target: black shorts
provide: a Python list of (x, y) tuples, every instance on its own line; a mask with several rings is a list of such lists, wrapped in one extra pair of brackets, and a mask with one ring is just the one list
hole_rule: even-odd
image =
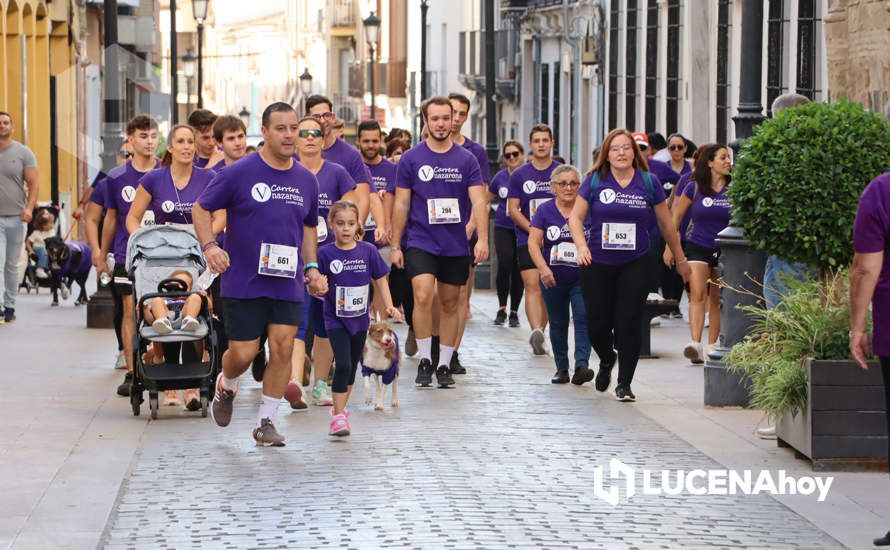
[(519, 269), (521, 271), (532, 269), (537, 269), (536, 265), (535, 265), (530, 256), (527, 244), (521, 246), (517, 246), (516, 252)]
[(696, 244), (689, 241), (687, 241), (684, 246), (684, 250), (686, 257), (689, 262), (707, 263), (712, 269), (718, 267), (718, 262), (720, 255), (720, 249), (718, 248), (710, 249)]
[(405, 249), (405, 267), (411, 279), (421, 274), (432, 274), (440, 282), (457, 286), (462, 286), (466, 284), (468, 279), (471, 260), (470, 256), (437, 256), (418, 248), (411, 248)]
[(125, 265), (121, 264), (115, 264), (113, 271), (113, 283), (117, 293), (122, 296), (128, 296), (133, 294), (133, 283), (128, 279)]
[(244, 341), (251, 341), (259, 338), (267, 332), (267, 326), (271, 324), (298, 326), (302, 316), (301, 303), (267, 298), (242, 299), (228, 298), (223, 298), (224, 318), (227, 335), (229, 340)]
[(475, 259), (475, 247), (478, 241), (478, 236), (475, 236), (470, 239), (468, 243), (470, 254), (469, 253), (470, 261), (473, 268), (477, 266)]

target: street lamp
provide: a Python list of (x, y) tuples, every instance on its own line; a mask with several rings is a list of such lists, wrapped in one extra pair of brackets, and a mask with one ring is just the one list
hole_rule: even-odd
[(245, 127), (249, 130), (251, 112), (246, 109), (245, 105), (238, 114)]
[(209, 5), (209, 0), (192, 0), (193, 16), (197, 23), (197, 43), (198, 49), (197, 62), (198, 66), (197, 71), (197, 81), (198, 109), (203, 108), (203, 99), (202, 95), (203, 85), (203, 35), (204, 23), (206, 19)]
[(191, 82), (195, 73), (195, 64), (196, 58), (191, 48), (188, 48), (186, 52), (181, 59), (183, 63), (183, 73), (186, 77), (187, 90), (186, 105), (186, 110), (189, 111), (191, 104)]
[(313, 76), (309, 73), (308, 68), (304, 68), (303, 73), (299, 76), (301, 96), (301, 116), (305, 111), (305, 105), (307, 97), (311, 94)]
[(372, 120), (376, 120), (375, 103), (375, 69), (374, 65), (375, 57), (375, 46), (379, 37), (379, 29), (381, 21), (372, 10), (370, 15), (363, 20), (365, 38), (368, 45), (370, 57), (370, 95), (371, 99), (370, 108), (370, 115)]

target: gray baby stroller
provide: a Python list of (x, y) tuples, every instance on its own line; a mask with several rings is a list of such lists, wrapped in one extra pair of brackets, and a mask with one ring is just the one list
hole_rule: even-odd
[[(135, 301), (134, 372), (130, 394), (132, 409), (135, 416), (139, 415), (144, 391), (148, 390), (151, 418), (156, 420), (159, 406), (158, 393), (167, 390), (199, 388), (201, 415), (206, 417), (218, 363), (217, 337), (213, 326), (211, 309), (207, 297), (203, 295), (197, 330), (182, 330), (179, 311), (187, 298), (198, 291), (199, 276), (206, 268), (200, 244), (191, 226), (180, 225), (144, 226), (130, 236), (127, 249), (126, 270), (133, 284)], [(173, 331), (161, 334), (145, 321), (143, 306), (157, 296), (166, 300)], [(145, 364), (142, 356), (153, 342), (164, 346), (164, 363)], [(190, 291), (182, 280), (170, 277), (171, 273), (178, 270), (188, 271), (194, 283)], [(191, 359), (185, 351), (189, 349), (193, 350)], [(183, 352), (183, 361), (179, 360), (180, 348)], [(204, 360), (205, 350), (208, 360)]]

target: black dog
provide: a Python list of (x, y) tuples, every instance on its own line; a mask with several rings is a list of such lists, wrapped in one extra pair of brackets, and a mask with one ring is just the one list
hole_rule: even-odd
[(58, 306), (58, 291), (64, 284), (63, 299), (67, 299), (67, 291), (72, 288), (73, 282), (77, 282), (80, 287), (80, 291), (75, 305), (87, 304), (87, 296), (85, 285), (92, 266), (92, 252), (87, 243), (79, 241), (67, 242), (58, 237), (46, 238), (45, 243), (52, 275), (52, 286), (53, 306)]

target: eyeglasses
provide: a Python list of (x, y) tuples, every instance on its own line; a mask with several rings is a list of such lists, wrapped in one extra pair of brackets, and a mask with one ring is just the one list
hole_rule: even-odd
[(513, 151), (515, 152), (505, 152), (503, 155), (505, 159), (510, 159), (519, 157), (522, 154), (518, 151)]
[(118, 152), (118, 156), (123, 159), (128, 159), (132, 157), (133, 155), (134, 154), (128, 151), (122, 150)]
[(687, 147), (684, 145), (673, 144), (675, 145), (671, 145), (667, 148), (671, 151), (681, 151), (685, 149)]
[(298, 132), (298, 136), (301, 138), (306, 138), (311, 137), (318, 138), (322, 136), (322, 131), (318, 129), (300, 129)]
[(316, 120), (330, 120), (335, 117), (334, 113), (329, 111), (324, 113), (309, 115)]
[(569, 189), (575, 187), (580, 186), (580, 182), (576, 180), (572, 180), (568, 181), (559, 181), (553, 182), (553, 185), (558, 188)]
[(609, 150), (614, 153), (621, 152), (627, 152), (631, 151), (633, 147), (630, 144), (627, 144), (623, 145), (611, 146)]

